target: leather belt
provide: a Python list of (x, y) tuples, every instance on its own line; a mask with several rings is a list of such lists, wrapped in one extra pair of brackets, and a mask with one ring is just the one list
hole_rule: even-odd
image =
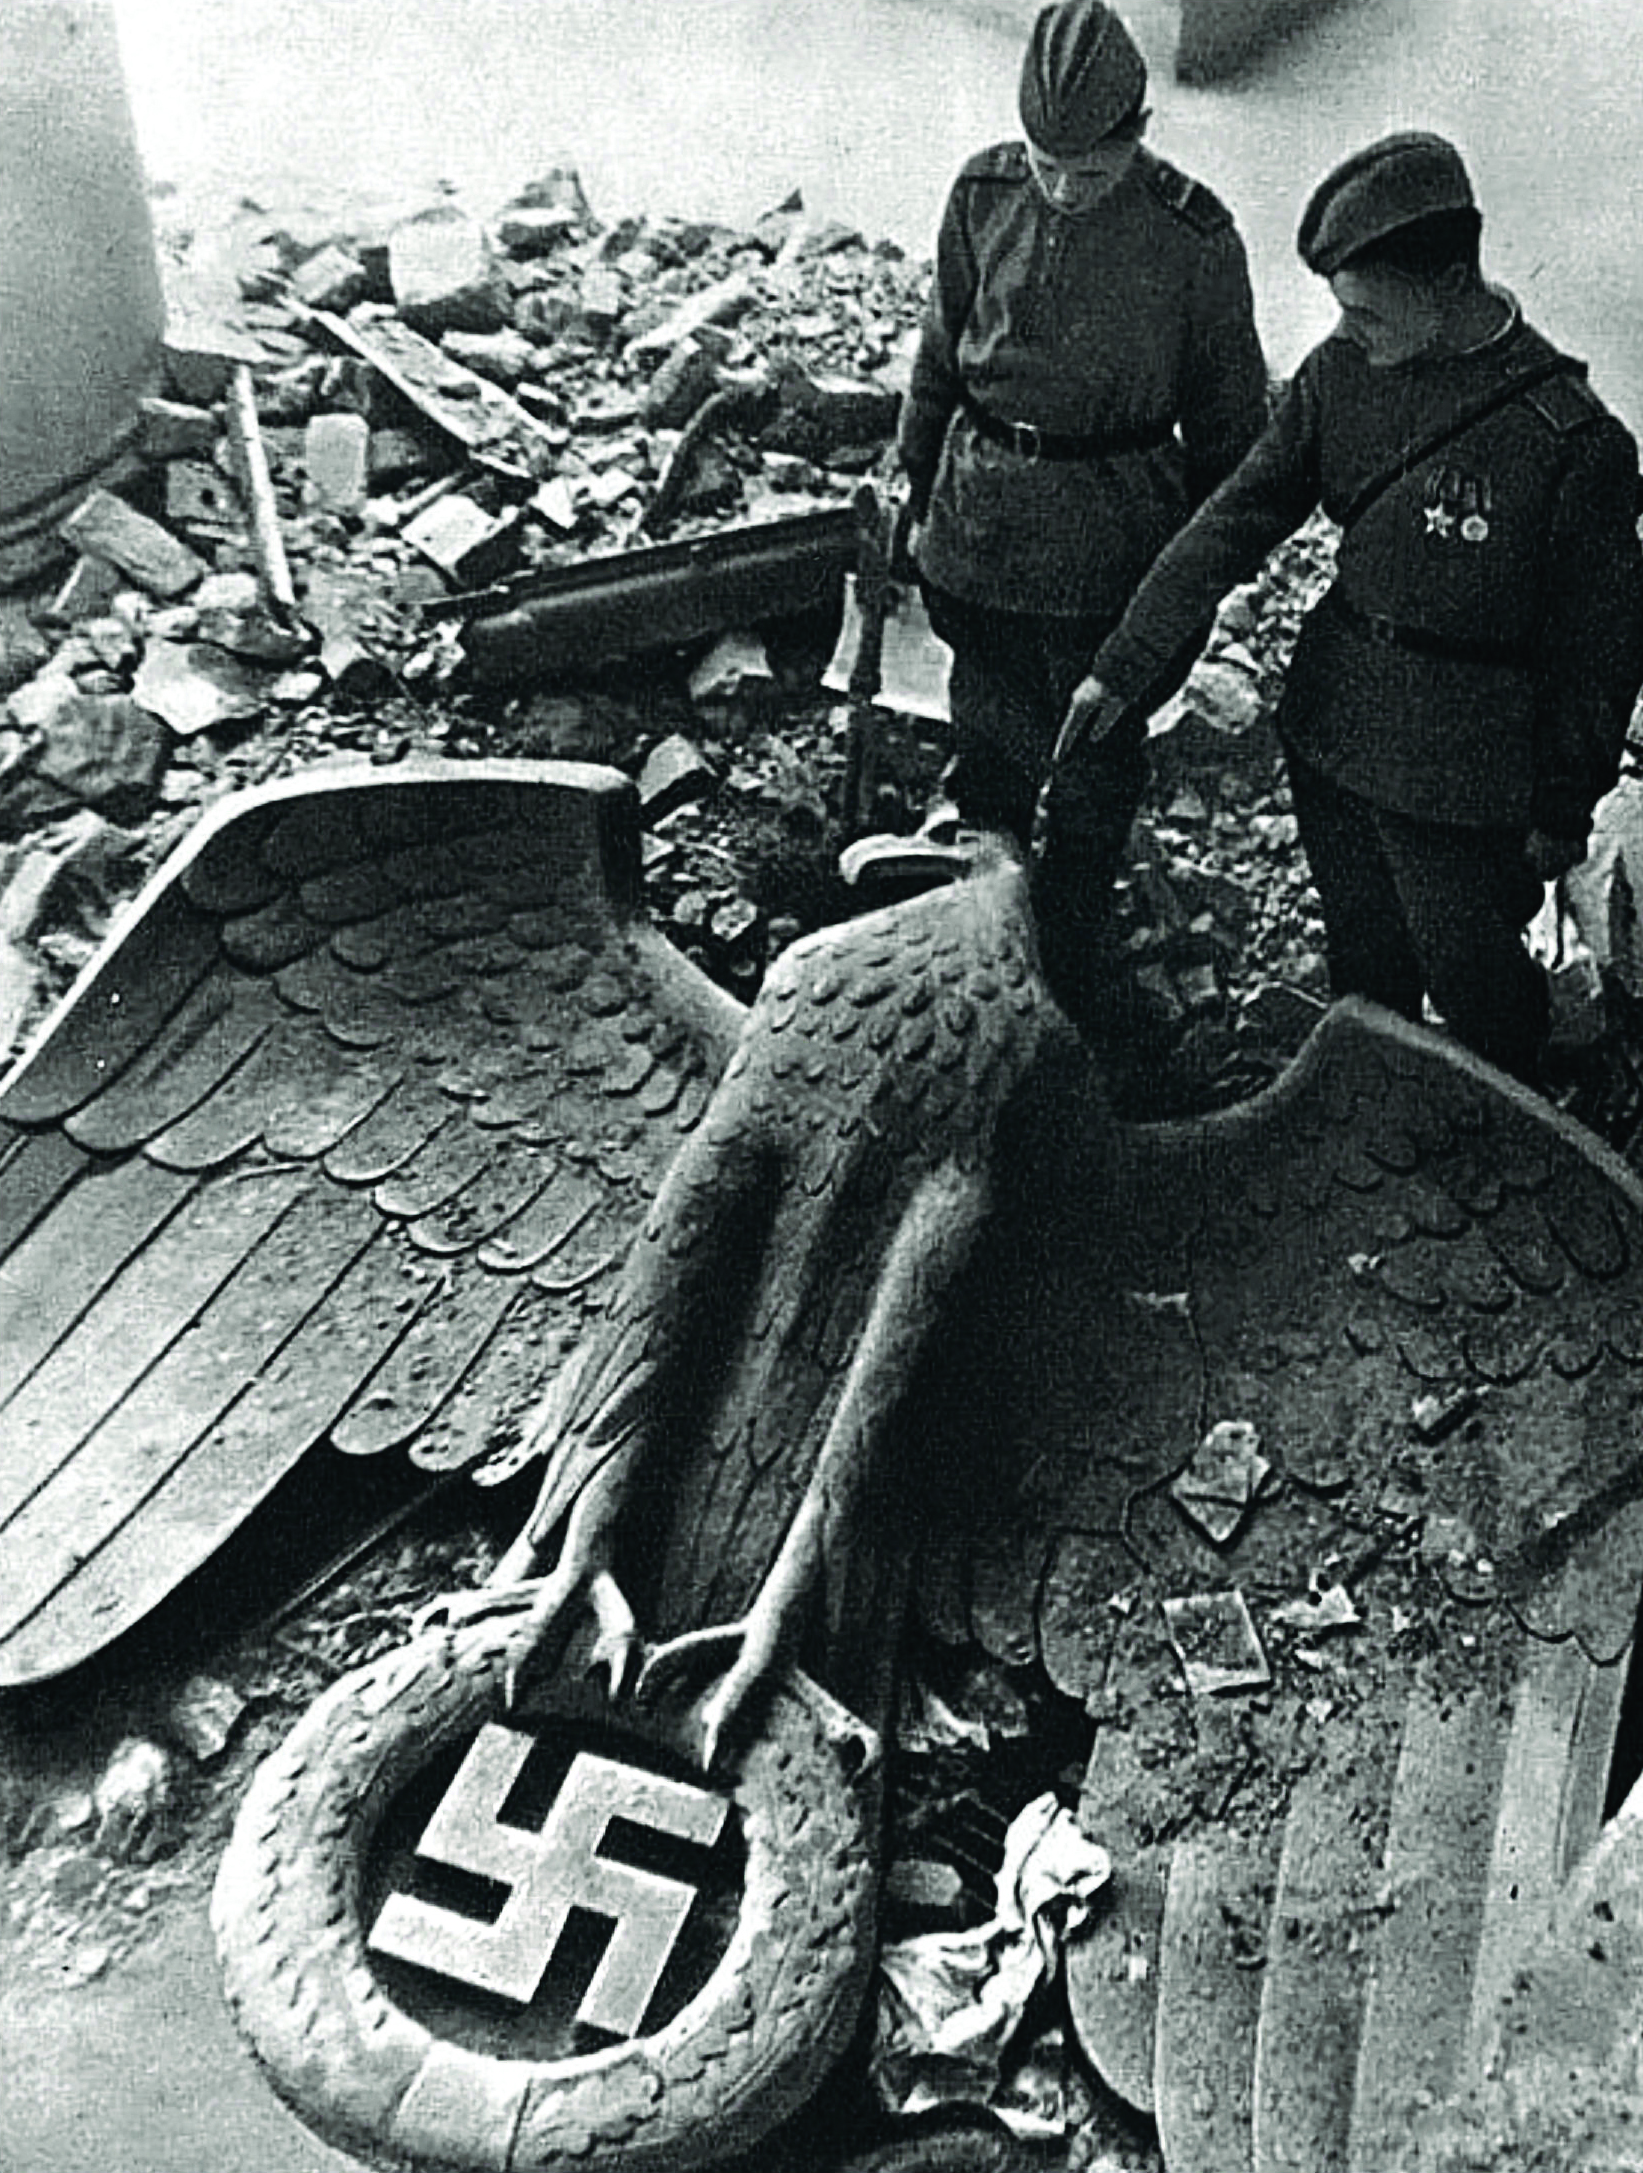
[(1009, 421), (994, 415), (965, 388), (960, 395), (962, 405), (979, 435), (1011, 450), (1027, 461), (1089, 459), (1160, 449), (1174, 440), (1173, 424), (1159, 424), (1125, 434), (1067, 434), (1044, 430), (1032, 423)]
[(1489, 666), (1526, 668), (1531, 661), (1530, 653), (1520, 645), (1503, 642), (1470, 641), (1400, 624), (1385, 617), (1362, 610), (1334, 586), (1326, 593), (1325, 604), (1359, 635), (1380, 645), (1443, 659)]

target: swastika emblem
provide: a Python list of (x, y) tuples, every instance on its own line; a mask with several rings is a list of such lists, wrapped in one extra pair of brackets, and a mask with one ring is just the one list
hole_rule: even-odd
[(690, 1884), (601, 1855), (610, 1822), (618, 1818), (705, 1848), (717, 1841), (728, 1814), (728, 1802), (708, 1789), (578, 1751), (540, 1832), (501, 1822), (500, 1813), (535, 1747), (535, 1737), (491, 1723), (476, 1738), (416, 1847), (418, 1857), (501, 1884), (510, 1890), (493, 1923), (469, 1917), (400, 1891), (389, 1895), (367, 1940), (372, 1951), (437, 1972), (525, 2006), (535, 1997), (574, 1907), (612, 1920), (612, 1934), (578, 2008), (577, 2020), (616, 2036), (636, 2036), (696, 1896)]

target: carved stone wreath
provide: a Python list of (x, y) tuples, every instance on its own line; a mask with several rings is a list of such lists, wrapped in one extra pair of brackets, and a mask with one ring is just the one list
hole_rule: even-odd
[[(687, 2170), (752, 2146), (807, 2098), (843, 2051), (857, 2018), (875, 1952), (878, 1739), (796, 1670), (784, 1680), (730, 1784), (745, 1849), (745, 1877), (736, 1928), (704, 1987), (656, 2032), (567, 2060), (498, 2057), (439, 2037), (395, 2004), (368, 1956), (361, 1892), (371, 1842), (396, 1796), (442, 1753), (502, 1714), (506, 1624), (491, 1621), (403, 1648), (334, 1684), (256, 1774), (220, 1868), (211, 1908), (226, 1992), (237, 2021), (281, 2097), (328, 2140), (380, 2164), (540, 2173), (559, 2167)], [(683, 1716), (622, 1715), (662, 1752), (684, 1748)], [(532, 1702), (550, 1713), (580, 1702), (559, 1683)]]

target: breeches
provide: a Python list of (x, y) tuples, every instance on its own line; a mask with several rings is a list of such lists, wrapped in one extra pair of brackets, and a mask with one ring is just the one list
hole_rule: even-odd
[(1523, 836), (1517, 829), (1427, 823), (1390, 811), (1351, 793), (1290, 753), (1288, 765), (1300, 838), (1322, 906), (1333, 993), (1362, 995), (1412, 1019), (1419, 1019), (1423, 993), (1429, 995), (1459, 1040), (1506, 1071), (1534, 1084), (1547, 1032), (1548, 998), (1544, 977), (1524, 947), (1522, 932), (1542, 901), (1543, 887), (1523, 860)]
[[(1089, 670), (1096, 651), (1111, 628), (1110, 620), (1016, 614), (973, 604), (930, 586), (925, 591), (932, 627), (954, 652), (950, 688), (954, 756), (944, 783), (963, 820), (972, 826), (1004, 829), (1026, 846), (1030, 840), (1036, 803), (1073, 690)], [(1071, 762), (1057, 790), (1057, 839), (1065, 848), (1068, 883), (1087, 895), (1091, 914), (1104, 915), (1146, 782), (1145, 726), (1139, 718)]]

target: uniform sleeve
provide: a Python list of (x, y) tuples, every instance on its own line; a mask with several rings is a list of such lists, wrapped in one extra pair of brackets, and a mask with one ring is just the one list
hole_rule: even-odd
[(1637, 449), (1629, 432), (1613, 416), (1578, 434), (1555, 505), (1546, 561), (1546, 613), (1540, 639), (1532, 822), (1549, 837), (1585, 838), (1597, 801), (1614, 785), (1643, 671), (1643, 552), (1639, 549)]
[(938, 234), (936, 264), (911, 375), (898, 426), (898, 452), (911, 484), (914, 517), (923, 518), (934, 483), (947, 428), (961, 393), (956, 351), (975, 295), (978, 273), (966, 218), (967, 193), (961, 181), (949, 197)]
[(1117, 627), (1094, 658), (1093, 675), (1129, 706), (1150, 708), (1180, 676), (1182, 659), (1203, 643), (1218, 605), (1229, 590), (1253, 576), (1273, 548), (1299, 527), (1318, 504), (1319, 482), (1316, 446), (1316, 392), (1305, 364), (1280, 399), (1276, 413), (1240, 463), (1158, 556)]
[(1256, 324), (1246, 251), (1231, 221), (1212, 235), (1192, 291), (1180, 419), (1193, 504), (1200, 504), (1233, 470), (1255, 444), (1268, 416), (1268, 374)]

